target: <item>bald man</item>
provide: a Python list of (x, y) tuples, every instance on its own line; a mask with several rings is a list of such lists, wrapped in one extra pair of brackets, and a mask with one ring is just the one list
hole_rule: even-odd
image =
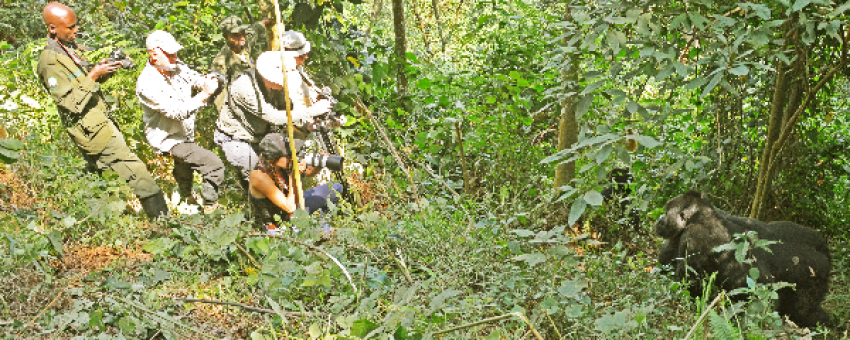
[(91, 168), (96, 168), (98, 172), (112, 170), (128, 183), (139, 198), (146, 214), (151, 220), (169, 212), (162, 191), (146, 168), (145, 164), (128, 148), (123, 136), (112, 119), (107, 104), (101, 91), (101, 84), (120, 68), (120, 62), (109, 62), (105, 59), (96, 64), (89, 62), (79, 50), (76, 43), (77, 19), (73, 10), (57, 2), (52, 2), (44, 7), (43, 18), (48, 30), (47, 43), (39, 58), (37, 73), (43, 85), (55, 102), (59, 113), (69, 135), (79, 148)]

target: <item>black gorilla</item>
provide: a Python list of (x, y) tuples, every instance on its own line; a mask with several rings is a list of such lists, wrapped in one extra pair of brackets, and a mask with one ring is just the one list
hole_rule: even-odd
[(633, 193), (628, 184), (634, 179), (629, 170), (621, 168), (614, 168), (608, 175), (608, 180), (613, 183), (607, 187), (601, 192), (604, 202), (608, 203), (611, 210), (617, 218), (626, 218), (626, 223), (638, 232), (641, 221), (639, 212), (635, 209), (628, 209), (628, 203), (622, 200)]
[[(692, 191), (667, 201), (664, 213), (655, 225), (656, 234), (667, 240), (659, 252), (659, 263), (675, 267), (675, 278), (680, 279), (688, 277), (692, 280), (691, 293), (701, 292), (700, 281), (713, 273), (717, 272), (716, 283), (727, 291), (747, 286), (746, 281), (749, 270), (753, 266), (759, 269), (758, 283), (786, 282), (796, 284), (796, 288), (784, 288), (778, 291), (779, 297), (776, 308), (780, 315), (786, 315), (799, 326), (808, 327), (826, 323), (830, 317), (820, 306), (828, 290), (831, 260), (826, 241), (817, 231), (787, 221), (766, 223), (750, 218), (734, 216), (715, 208), (700, 192)], [(740, 263), (735, 259), (733, 251), (713, 252), (715, 247), (732, 242), (734, 234), (741, 234), (749, 231), (756, 231), (758, 239), (780, 242), (768, 246), (772, 253), (759, 248), (751, 249), (746, 257), (756, 259), (751, 263)]]

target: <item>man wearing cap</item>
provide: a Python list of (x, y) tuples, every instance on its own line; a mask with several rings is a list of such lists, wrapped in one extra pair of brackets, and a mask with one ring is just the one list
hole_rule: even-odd
[[(252, 25), (247, 24), (243, 24), (241, 19), (236, 16), (231, 16), (223, 20), (220, 25), (221, 32), (226, 44), (214, 58), (211, 65), (211, 69), (224, 75), (228, 85), (236, 77), (244, 72), (247, 68), (253, 66), (256, 55), (252, 51), (252, 47), (260, 41), (266, 41), (260, 38), (265, 37), (265, 25), (269, 25), (269, 20), (265, 19)], [(216, 109), (220, 112), (225, 100), (226, 95), (226, 91), (222, 91), (222, 93), (216, 97), (215, 102)]]
[[(293, 124), (296, 128), (295, 139), (305, 139), (309, 133), (308, 126), (314, 122), (314, 118), (329, 113), (333, 104), (327, 99), (317, 99), (317, 93), (305, 91), (304, 82), (296, 67), (306, 61), (306, 54), (310, 49), (310, 45), (299, 32), (300, 41), (288, 40), (285, 33), (283, 41), (286, 51), (271, 51), (262, 53), (257, 60), (256, 66), (249, 68), (232, 82), (228, 89), (228, 97), (217, 121), (215, 140), (222, 148), (228, 161), (241, 170), (246, 184), (249, 173), (257, 163), (256, 145), (274, 126), (283, 127), (287, 124), (287, 118), (283, 90), (284, 68), (286, 72), (292, 105), (291, 110)], [(286, 69), (282, 64), (286, 60)]]
[[(143, 107), (146, 139), (158, 153), (172, 156), (175, 162), (173, 174), (181, 195), (190, 203), (195, 203), (192, 193), (193, 172), (198, 172), (203, 178), (200, 194), (204, 201), (205, 211), (209, 212), (218, 200), (218, 188), (224, 180), (224, 165), (218, 156), (194, 142), (195, 114), (207, 105), (211, 96), (219, 86), (217, 79), (211, 75), (204, 76), (193, 70), (177, 58), (177, 52), (183, 48), (170, 33), (160, 30), (150, 33), (145, 43), (150, 58), (137, 80), (136, 93)], [(199, 90), (196, 95), (192, 95), (193, 88)]]
[(119, 177), (128, 182), (141, 204), (148, 218), (152, 219), (169, 212), (162, 191), (148, 171), (144, 163), (130, 150), (117, 126), (111, 118), (108, 106), (101, 90), (101, 83), (105, 82), (121, 65), (121, 61), (109, 62), (105, 59), (97, 64), (90, 63), (78, 50), (75, 39), (78, 30), (76, 14), (69, 8), (56, 2), (51, 2), (43, 8), (43, 18), (49, 32), (46, 45), (39, 58), (37, 73), (43, 85), (54, 100), (63, 123), (70, 137), (80, 149), (90, 168), (100, 172), (107, 170), (115, 171)]

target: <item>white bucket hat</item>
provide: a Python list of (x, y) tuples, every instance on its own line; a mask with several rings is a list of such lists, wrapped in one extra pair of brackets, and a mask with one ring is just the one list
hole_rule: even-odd
[(290, 70), (294, 69), (295, 62), (292, 60), (292, 56), (288, 54), (292, 52), (274, 51), (267, 51), (259, 55), (256, 62), (256, 67), (257, 71), (262, 77), (271, 82), (279, 85), (283, 85), (283, 77), (282, 56), (286, 57), (288, 69)]
[(297, 57), (306, 54), (311, 51), (311, 46), (310, 42), (306, 40), (305, 36), (301, 33), (296, 31), (287, 31), (283, 33), (282, 38), (281, 44), (287, 52), (291, 52)]
[(158, 30), (149, 34), (146, 40), (146, 48), (149, 50), (159, 47), (166, 53), (173, 54), (182, 49), (183, 49), (183, 46), (179, 44), (171, 34), (165, 31)]

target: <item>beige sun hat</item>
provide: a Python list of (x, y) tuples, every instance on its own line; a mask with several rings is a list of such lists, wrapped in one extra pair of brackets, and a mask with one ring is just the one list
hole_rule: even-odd
[(159, 47), (166, 53), (173, 54), (182, 49), (183, 49), (183, 46), (179, 44), (171, 34), (165, 31), (158, 30), (149, 34), (146, 40), (146, 48), (149, 50)]

